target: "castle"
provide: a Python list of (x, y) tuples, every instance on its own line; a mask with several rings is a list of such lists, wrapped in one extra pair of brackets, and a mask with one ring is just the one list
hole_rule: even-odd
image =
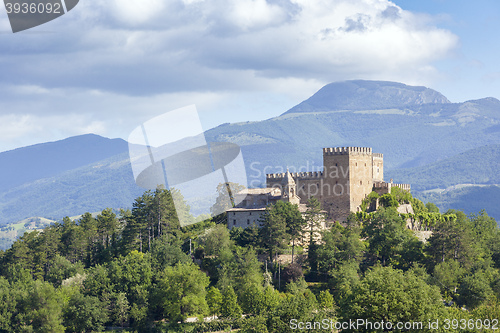
[(383, 155), (379, 153), (373, 153), (372, 148), (364, 147), (337, 147), (333, 148), (323, 148), (323, 171), (310, 172), (266, 174), (266, 189), (249, 189), (237, 194), (245, 197), (238, 206), (227, 210), (229, 229), (236, 226), (245, 227), (258, 222), (260, 215), (264, 212), (267, 205), (274, 203), (278, 200), (283, 200), (298, 204), (300, 210), (305, 212), (305, 203), (313, 196), (322, 203), (322, 209), (326, 212), (328, 220), (345, 221), (350, 212), (360, 212), (363, 199), (374, 190), (380, 194), (389, 193), (393, 186), (410, 192), (410, 184), (395, 184), (391, 182), (383, 182)]

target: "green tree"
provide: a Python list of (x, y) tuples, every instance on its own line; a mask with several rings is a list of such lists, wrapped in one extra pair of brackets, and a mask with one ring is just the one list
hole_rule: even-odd
[(318, 298), (318, 302), (319, 306), (323, 308), (332, 310), (334, 306), (334, 301), (333, 297), (328, 290), (322, 290), (319, 295)]
[(11, 286), (9, 282), (2, 276), (0, 276), (0, 332), (11, 332), (12, 325), (11, 320), (14, 315), (17, 304), (16, 300), (15, 293), (11, 291)]
[(425, 208), (426, 207), (428, 212), (433, 213), (438, 213), (440, 212), (438, 207), (433, 203), (431, 202), (429, 202), (425, 204)]
[(324, 221), (324, 216), (321, 211), (321, 203), (314, 197), (312, 197), (307, 201), (306, 206), (307, 208), (304, 216), (309, 234), (309, 239), (310, 245), (315, 243), (314, 235), (315, 229), (319, 229), (321, 221)]
[(222, 302), (221, 309), (221, 318), (236, 319), (240, 318), (242, 314), (242, 310), (238, 303), (236, 294), (231, 286), (228, 286), (223, 292)]
[(487, 301), (493, 299), (493, 291), (490, 285), (489, 280), (485, 273), (482, 271), (478, 271), (474, 273), (465, 277), (461, 283), (458, 289), (458, 294), (460, 295), (458, 298), (458, 305), (464, 305), (470, 308), (474, 308)]
[(227, 220), (227, 215), (226, 211), (234, 206), (235, 202), (234, 201), (236, 194), (244, 190), (245, 186), (235, 183), (229, 182), (227, 183), (222, 183), (218, 184), (217, 189), (217, 193), (218, 195), (214, 204), (210, 209), (211, 213), (214, 217), (215, 222), (218, 224), (225, 224)]
[(306, 224), (306, 220), (303, 218), (301, 213), (298, 208), (298, 205), (289, 202), (279, 201), (273, 205), (271, 209), (274, 215), (280, 216), (284, 218), (286, 226), (286, 231), (290, 237), (292, 244), (292, 262), (294, 261), (295, 243), (302, 235), (303, 230)]
[(185, 321), (188, 317), (197, 315), (201, 316), (209, 312), (206, 300), (206, 288), (209, 284), (209, 279), (197, 266), (192, 263), (183, 264), (179, 263), (173, 267), (168, 267), (162, 272), (156, 287), (159, 302), (163, 310), (165, 317), (172, 321)]
[(78, 273), (83, 274), (83, 264), (80, 262), (72, 263), (67, 259), (57, 254), (52, 262), (49, 270), (46, 275), (46, 281), (50, 282), (56, 287), (61, 285), (62, 281), (75, 275)]
[(18, 305), (16, 317), (13, 322), (13, 327), (16, 327), (22, 331), (30, 332), (51, 333), (55, 333), (64, 332), (64, 327), (62, 324), (62, 313), (61, 300), (58, 294), (50, 283), (36, 280), (26, 286), (22, 286), (18, 296)]
[(286, 232), (286, 222), (285, 217), (280, 215), (277, 211), (273, 210), (272, 206), (267, 206), (265, 213), (261, 217), (262, 228), (260, 230), (260, 237), (263, 247), (268, 250), (270, 261), (273, 262), (275, 257), (281, 250), (285, 249), (289, 241), (288, 236)]
[(343, 320), (351, 318), (365, 319), (374, 322), (412, 322), (419, 321), (426, 322), (430, 319), (434, 320), (443, 316), (444, 309), (438, 289), (429, 285), (410, 271), (404, 273), (389, 267), (382, 267), (378, 266), (367, 272), (363, 280), (353, 286), (353, 291), (348, 297), (341, 300), (340, 308), (340, 314)]
[(207, 230), (205, 234), (199, 237), (198, 242), (200, 245), (204, 246), (206, 256), (207, 255), (214, 255), (219, 256), (220, 252), (225, 250), (230, 249), (233, 244), (232, 240), (230, 239), (230, 235), (228, 229), (225, 225), (219, 224), (214, 227), (208, 230)]
[(463, 212), (452, 211), (448, 211), (447, 214), (452, 213), (456, 213), (456, 218), (444, 219), (435, 227), (432, 234), (427, 243), (426, 251), (429, 256), (431, 268), (440, 262), (447, 260), (457, 260), (467, 269), (477, 260), (477, 250), (473, 242), (473, 234), (470, 226), (470, 222)]
[(432, 273), (433, 278), (431, 281), (440, 288), (442, 293), (445, 297), (449, 299), (454, 296), (456, 292), (462, 278), (466, 271), (461, 267), (459, 262), (454, 260), (447, 260), (440, 263), (435, 266), (433, 274)]
[(102, 331), (104, 327), (104, 323), (108, 321), (108, 312), (106, 308), (106, 304), (103, 304), (97, 297), (91, 296), (86, 296), (79, 293), (76, 293), (70, 300), (64, 312), (64, 322), (67, 332), (73, 332), (77, 333), (84, 332), (89, 332)]
[(208, 289), (206, 297), (207, 305), (208, 305), (209, 313), (212, 316), (216, 316), (220, 314), (222, 303), (222, 295), (218, 288), (212, 286)]
[(254, 316), (256, 317), (251, 317), (246, 320), (245, 321), (242, 326), (242, 328), (238, 331), (241, 333), (267, 333), (269, 332), (267, 328), (266, 318), (263, 316)]
[(168, 266), (173, 266), (178, 263), (186, 263), (191, 261), (191, 257), (182, 251), (181, 247), (182, 245), (179, 239), (168, 238), (166, 235), (163, 235), (153, 241), (151, 253), (152, 267), (153, 271), (162, 271)]
[(399, 204), (395, 196), (389, 193), (385, 193), (387, 194), (383, 194), (380, 198), (379, 201), (382, 206), (386, 208), (394, 207), (398, 207), (399, 205)]
[(380, 209), (372, 215), (371, 219), (364, 225), (362, 236), (368, 237), (369, 244), (368, 249), (369, 253), (371, 254), (385, 266), (387, 264), (391, 261), (394, 261), (396, 254), (399, 254), (403, 250), (402, 245), (408, 238), (412, 236), (410, 231), (405, 228), (405, 222), (393, 207), (388, 209)]
[(128, 322), (130, 314), (129, 313), (130, 307), (125, 293), (116, 293), (112, 299), (111, 316), (114, 323), (123, 327)]

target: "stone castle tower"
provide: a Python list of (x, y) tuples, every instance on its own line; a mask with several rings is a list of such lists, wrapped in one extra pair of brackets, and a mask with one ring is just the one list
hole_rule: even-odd
[(371, 191), (375, 190), (381, 194), (389, 192), (392, 185), (409, 191), (411, 187), (407, 184), (400, 184), (384, 183), (383, 178), (383, 154), (372, 153), (372, 148), (364, 147), (336, 147), (336, 148), (323, 148), (323, 172), (306, 172), (292, 173), (270, 174), (266, 175), (266, 184), (268, 188), (277, 187), (283, 188), (284, 183), (291, 184), (290, 177), (295, 183), (296, 193), (300, 199), (300, 203), (306, 203), (309, 198), (316, 197), (322, 204), (322, 209), (326, 211), (330, 219), (344, 221), (350, 213), (360, 211), (361, 202)]

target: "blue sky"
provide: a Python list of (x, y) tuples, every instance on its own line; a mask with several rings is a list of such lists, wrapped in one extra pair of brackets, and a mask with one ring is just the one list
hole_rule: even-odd
[(227, 122), (262, 120), (279, 115), (308, 97), (327, 83), (352, 79), (392, 80), (414, 85), (422, 85), (438, 90), (454, 103), (491, 96), (500, 99), (500, 72), (499, 57), (500, 5), (497, 1), (407, 0), (396, 1), (378, 0), (143, 0), (80, 0), (80, 4), (70, 12), (56, 20), (24, 32), (12, 34), (4, 7), (0, 7), (0, 151), (86, 133), (125, 138), (138, 125), (165, 112), (192, 104), (196, 105), (205, 129)]

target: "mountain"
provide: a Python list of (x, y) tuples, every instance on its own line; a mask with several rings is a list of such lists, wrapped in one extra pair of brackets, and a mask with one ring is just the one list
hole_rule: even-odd
[(500, 145), (489, 145), (469, 150), (446, 159), (420, 167), (392, 170), (386, 172), (385, 179), (393, 178), (399, 182), (412, 184), (412, 192), (414, 196), (425, 202), (434, 202), (443, 212), (449, 209), (457, 209), (462, 210), (468, 214), (477, 212), (484, 209), (500, 223), (500, 208), (498, 204), (500, 197), (500, 175), (499, 171), (500, 153)]
[(97, 212), (109, 207), (117, 209), (122, 208), (131, 208), (134, 199), (141, 195), (145, 190), (135, 184), (129, 160), (128, 151), (97, 162), (63, 172), (57, 175), (36, 180), (11, 189), (0, 194), (0, 220), (2, 224), (14, 222), (32, 216), (42, 216), (54, 220), (58, 220), (65, 216), (72, 216), (81, 214), (85, 212)]
[(311, 97), (284, 113), (296, 113), (325, 111), (386, 109), (397, 108), (427, 104), (441, 104), (450, 103), (446, 97), (434, 90), (420, 86), (410, 86), (396, 82), (378, 81), (355, 80), (351, 81), (337, 82), (326, 85)]
[[(266, 173), (283, 172), (287, 167), (292, 171), (315, 171), (322, 168), (322, 147), (357, 146), (372, 147), (375, 152), (383, 153), (386, 179), (393, 178), (395, 182), (410, 182), (416, 195), (427, 198), (439, 188), (444, 207), (460, 208), (471, 195), (489, 200), (478, 203), (484, 207), (491, 207), (500, 200), (493, 184), (498, 184), (498, 175), (500, 135), (500, 101), (492, 97), (460, 103), (451, 103), (437, 91), (423, 87), (415, 87), (393, 82), (357, 80), (329, 84), (305, 101), (276, 117), (262, 121), (223, 124), (204, 133), (208, 142), (230, 142), (240, 145), (246, 167), (249, 186), (255, 187), (264, 185)], [(135, 184), (127, 151), (127, 143), (120, 139), (106, 139), (92, 134), (18, 149), (0, 154), (0, 166), (4, 172), (0, 176), (0, 224), (11, 223), (32, 216), (41, 216), (55, 220), (84, 213), (99, 211), (107, 207), (118, 208), (131, 207), (134, 199), (145, 191)], [(474, 183), (475, 187), (451, 189), (451, 185)], [(494, 217), (500, 219), (500, 213)]]
[(412, 190), (425, 191), (436, 189), (446, 189), (449, 187), (460, 184), (469, 184), (500, 185), (500, 144), (496, 144), (475, 148), (446, 159), (420, 167), (392, 170), (386, 172), (385, 178), (390, 179), (390, 178), (397, 179), (399, 182), (412, 184)]
[(277, 117), (262, 121), (231, 124), (225, 124), (207, 131), (206, 136), (211, 141), (228, 141), (241, 145), (248, 168), (252, 170), (252, 176), (263, 181), (264, 168), (269, 172), (278, 171), (284, 167), (306, 167), (314, 163), (317, 167), (322, 165), (321, 148), (336, 146), (362, 146), (373, 147), (374, 151), (383, 153), (386, 169), (406, 168), (426, 165), (450, 157), (467, 150), (486, 145), (500, 143), (500, 100), (488, 98), (460, 103), (450, 103), (444, 96), (428, 88), (407, 86), (399, 83), (376, 81), (348, 81), (325, 86), (310, 98)]
[(128, 151), (128, 144), (125, 140), (119, 139), (110, 139), (92, 134), (77, 136), (54, 142), (38, 144), (0, 153), (0, 169), (3, 171), (0, 174), (0, 193), (26, 183), (40, 179), (54, 176), (66, 171), (70, 170)]

